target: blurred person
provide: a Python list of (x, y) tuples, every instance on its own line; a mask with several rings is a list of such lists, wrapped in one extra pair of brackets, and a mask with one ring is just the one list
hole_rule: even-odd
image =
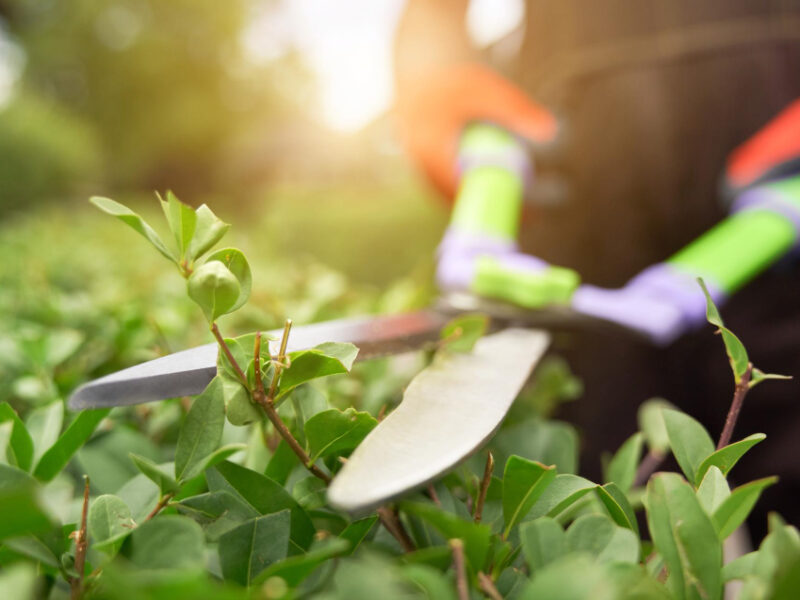
[[(438, 284), (446, 291), (467, 290), (532, 307), (565, 302), (580, 311), (620, 322), (657, 342), (652, 346), (624, 336), (586, 332), (557, 335), (555, 345), (586, 385), (581, 401), (561, 407), (561, 415), (582, 429), (581, 471), (598, 479), (601, 452), (615, 450), (636, 427), (636, 407), (647, 398), (662, 395), (703, 422), (715, 437), (720, 434), (734, 388), (721, 341), (705, 326), (705, 301), (695, 278), (703, 275), (730, 328), (744, 341), (756, 366), (795, 377), (794, 381), (763, 384), (745, 403), (733, 441), (755, 432), (766, 432), (769, 441), (748, 454), (732, 473), (738, 483), (776, 473), (783, 481), (766, 492), (751, 521), (759, 537), (766, 525), (765, 510), (777, 510), (793, 523), (800, 524), (800, 461), (796, 457), (800, 417), (800, 269), (792, 252), (800, 222), (800, 149), (800, 1), (736, 0), (721, 2), (686, 0), (624, 1), (528, 0), (519, 59), (500, 73), (471, 45), (465, 26), (468, 0), (409, 0), (398, 31), (396, 50), (397, 111), (401, 136), (412, 156), (446, 198), (457, 199), (453, 219), (439, 250)], [(510, 189), (514, 180), (526, 183), (522, 191)], [(525, 207), (513, 198), (524, 193)], [(482, 169), (490, 175), (471, 178)]]

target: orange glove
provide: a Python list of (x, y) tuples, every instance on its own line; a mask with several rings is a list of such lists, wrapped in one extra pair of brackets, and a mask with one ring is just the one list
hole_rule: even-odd
[(558, 132), (557, 120), (549, 111), (533, 102), (526, 94), (495, 72), (478, 64), (466, 63), (429, 71), (417, 77), (414, 81), (400, 86), (397, 105), (401, 140), (438, 189), (449, 197), (453, 197), (457, 188), (456, 157), (460, 136), (465, 125), (472, 121), (483, 121), (497, 125), (537, 144), (547, 144), (554, 141)]

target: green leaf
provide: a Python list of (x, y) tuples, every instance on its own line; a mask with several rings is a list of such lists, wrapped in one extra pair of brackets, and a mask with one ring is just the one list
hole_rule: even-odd
[(503, 478), (503, 513), (505, 524), (504, 537), (508, 537), (512, 529), (528, 512), (555, 478), (556, 472), (554, 467), (547, 467), (539, 463), (516, 456), (511, 456), (506, 463)]
[(699, 470), (705, 459), (715, 452), (714, 443), (703, 426), (690, 416), (680, 411), (666, 409), (662, 411), (669, 438), (671, 448), (674, 455), (688, 481), (695, 482), (703, 477), (697, 478)]
[(34, 452), (33, 441), (27, 429), (22, 421), (12, 407), (6, 401), (0, 404), (0, 423), (8, 422), (12, 422), (12, 429), (9, 441), (8, 452), (9, 461), (14, 465), (25, 471), (29, 471), (32, 465), (33, 455)]
[(793, 376), (789, 376), (777, 374), (764, 373), (764, 372), (757, 368), (753, 368), (751, 374), (751, 379), (748, 386), (749, 388), (753, 388), (756, 385), (766, 380), (791, 380)]
[(44, 453), (34, 469), (34, 476), (42, 481), (50, 481), (64, 468), (72, 457), (91, 436), (101, 421), (110, 413), (110, 409), (82, 410), (52, 446)]
[(639, 538), (631, 529), (617, 525), (606, 516), (602, 514), (588, 514), (580, 517), (572, 523), (566, 533), (566, 540), (572, 552), (585, 552), (591, 554), (599, 563), (612, 562), (620, 562), (637, 563), (639, 559)]
[(627, 493), (631, 488), (634, 482), (642, 451), (644, 437), (642, 433), (636, 433), (627, 440), (620, 448), (609, 463), (606, 472), (605, 478), (607, 482), (614, 482), (623, 492)]
[(713, 515), (714, 512), (725, 499), (730, 496), (730, 488), (724, 476), (718, 467), (712, 465), (707, 471), (702, 481), (697, 489), (697, 496), (700, 503), (709, 515)]
[(749, 362), (748, 356), (745, 347), (732, 331), (725, 327), (722, 318), (709, 293), (703, 280), (698, 277), (698, 281), (706, 298), (707, 306), (706, 314), (708, 322), (716, 326), (722, 336), (723, 340), (736, 383), (740, 381), (748, 366)]
[(162, 495), (179, 492), (180, 487), (165, 466), (158, 465), (146, 458), (130, 452), (129, 456), (139, 470), (152, 481), (157, 484)]
[(667, 586), (676, 598), (717, 600), (721, 597), (722, 585), (720, 572), (722, 564), (721, 546), (710, 518), (703, 509), (690, 486), (679, 475), (672, 473), (660, 473), (653, 476), (648, 483), (645, 501), (648, 525), (654, 545), (665, 561), (669, 574)]
[(702, 462), (697, 470), (695, 481), (696, 486), (702, 480), (706, 472), (711, 466), (715, 466), (719, 468), (723, 475), (727, 475), (732, 468), (745, 453), (756, 444), (766, 439), (766, 435), (761, 433), (757, 433), (713, 452)]
[(260, 584), (273, 577), (278, 577), (284, 580), (291, 589), (298, 586), (318, 567), (328, 560), (345, 554), (350, 546), (346, 540), (332, 538), (324, 541), (321, 545), (314, 547), (305, 554), (291, 557), (271, 565), (253, 580), (253, 584)]
[(233, 379), (226, 375), (219, 376), (223, 397), (226, 418), (233, 426), (242, 426), (262, 420), (263, 414), (259, 408), (252, 402), (251, 397), (247, 390), (237, 379)]
[(752, 574), (758, 557), (758, 551), (753, 551), (738, 557), (723, 566), (722, 571), (722, 578), (725, 583), (735, 580), (742, 580)]
[(596, 484), (580, 476), (569, 474), (558, 474), (540, 497), (528, 514), (528, 518), (534, 519), (543, 516), (556, 517), (581, 498), (596, 488)]
[(124, 501), (115, 495), (101, 495), (91, 503), (88, 516), (88, 532), (93, 548), (112, 554), (116, 553), (122, 540), (130, 534), (135, 526), (130, 509)]
[(285, 484), (295, 466), (299, 465), (300, 461), (297, 456), (282, 438), (269, 461), (264, 474), (268, 477), (281, 485)]
[(418, 517), (429, 524), (448, 540), (453, 539), (460, 539), (464, 544), (465, 556), (474, 573), (483, 569), (489, 552), (491, 531), (488, 526), (460, 518), (453, 514), (444, 511), (430, 504), (414, 502), (403, 502), (400, 509)]
[(217, 217), (207, 205), (203, 204), (195, 210), (197, 218), (195, 233), (189, 248), (189, 255), (195, 259), (199, 258), (218, 242), (226, 233), (231, 226), (224, 222)]
[(669, 449), (669, 440), (667, 431), (662, 412), (663, 409), (677, 409), (674, 405), (664, 399), (658, 398), (653, 398), (642, 403), (639, 408), (637, 416), (638, 420), (639, 428), (643, 433), (650, 451), (662, 455), (666, 454)]
[(486, 315), (480, 314), (463, 314), (449, 321), (441, 330), (440, 335), (444, 347), (449, 350), (456, 352), (470, 352), (477, 341), (486, 333), (489, 323), (489, 319)]
[(737, 529), (745, 520), (755, 505), (763, 490), (777, 482), (777, 477), (769, 477), (757, 480), (735, 488), (731, 493), (714, 511), (712, 521), (722, 542)]
[(357, 447), (370, 431), (378, 424), (377, 420), (368, 413), (356, 411), (353, 407), (342, 411), (335, 409), (331, 409), (318, 413), (307, 421), (304, 428), (310, 451), (311, 463), (325, 456), (347, 454)]
[(291, 541), (297, 550), (305, 550), (311, 545), (315, 531), (312, 522), (305, 510), (280, 485), (261, 474), (230, 462), (225, 461), (206, 471), (206, 475), (210, 491), (228, 491), (254, 509), (258, 514), (272, 514), (288, 508), (291, 512)]
[(310, 510), (322, 507), (326, 502), (325, 492), (327, 485), (320, 479), (312, 475), (310, 475), (296, 482), (292, 490), (292, 495), (305, 510)]
[(214, 260), (205, 263), (199, 267), (192, 273), (187, 282), (187, 292), (190, 297), (203, 311), (208, 321), (212, 323), (219, 317), (232, 311), (240, 294), (240, 286), (235, 276), (219, 261)]
[(164, 256), (168, 259), (174, 262), (178, 263), (178, 258), (173, 251), (168, 248), (149, 224), (144, 219), (127, 207), (113, 200), (106, 198), (95, 196), (90, 198), (90, 202), (104, 212), (116, 217), (143, 236)]
[(225, 312), (233, 312), (246, 303), (250, 296), (252, 285), (252, 276), (250, 266), (243, 253), (239, 250), (235, 248), (224, 248), (216, 251), (208, 256), (206, 263), (216, 261), (221, 262), (236, 279), (239, 285), (239, 294), (231, 308)]
[(630, 529), (638, 536), (639, 534), (638, 523), (635, 514), (631, 505), (625, 494), (612, 482), (595, 488), (595, 492), (607, 511), (610, 517), (620, 526)]
[(194, 235), (197, 222), (197, 216), (193, 208), (179, 201), (172, 191), (166, 191), (167, 201), (163, 200), (160, 195), (157, 194), (163, 211), (176, 242), (180, 259), (186, 258), (191, 260), (192, 256), (187, 256), (187, 251)]
[(318, 345), (311, 349), (296, 352), (289, 354), (290, 367), (282, 372), (278, 396), (282, 397), (299, 385), (316, 378), (349, 372), (358, 353), (358, 348), (352, 344), (331, 342)]
[(287, 557), (290, 533), (290, 510), (284, 510), (279, 512), (255, 518), (227, 532), (219, 538), (220, 565), (224, 578), (246, 586), (250, 584), (257, 575), (270, 565)]
[(207, 539), (213, 542), (218, 540), (222, 535), (244, 523), (258, 517), (258, 512), (233, 493), (225, 491), (217, 491), (189, 497), (180, 501), (177, 506), (179, 512), (190, 516), (203, 526)]
[[(745, 578), (745, 584), (742, 590), (742, 598), (781, 598), (792, 598), (793, 594), (789, 593), (778, 594), (778, 587), (785, 582), (791, 582), (791, 578), (797, 574), (800, 557), (800, 535), (795, 527), (786, 525), (779, 516), (773, 513), (769, 519), (769, 533), (762, 542), (757, 553), (752, 569), (752, 577)], [(798, 587), (794, 586), (795, 595)]]
[(202, 393), (197, 397), (188, 413), (179, 433), (175, 455), (175, 478), (180, 481), (192, 478), (200, 473), (204, 468), (208, 458), (218, 448), (221, 438), (225, 420), (225, 405), (221, 377), (217, 376), (213, 379)]
[(34, 410), (28, 415), (26, 422), (26, 426), (33, 441), (34, 447), (33, 464), (36, 465), (42, 456), (58, 439), (63, 422), (64, 409), (63, 404), (59, 399), (45, 406)]
[(370, 516), (351, 522), (339, 535), (339, 537), (347, 541), (349, 545), (348, 555), (353, 553), (367, 536), (374, 526), (378, 519), (378, 516)]
[(122, 551), (129, 559), (132, 564), (140, 569), (165, 570), (201, 570), (205, 563), (205, 546), (203, 532), (199, 525), (189, 518), (178, 515), (159, 515), (158, 518), (146, 521), (137, 527), (127, 539)]
[(542, 517), (522, 524), (520, 528), (520, 539), (523, 554), (528, 565), (532, 572), (539, 570), (552, 562), (557, 560), (567, 553), (567, 539), (564, 530), (554, 519), (547, 517)]
[(0, 464), (0, 515), (5, 515), (0, 520), (0, 540), (11, 537), (44, 532), (52, 527), (50, 518), (40, 505), (38, 493), (39, 488), (36, 482), (29, 474), (14, 467)]
[(26, 563), (16, 563), (4, 567), (0, 574), (0, 590), (2, 590), (6, 598), (22, 600), (31, 600), (38, 597), (37, 592), (38, 583), (37, 570), (34, 565)]

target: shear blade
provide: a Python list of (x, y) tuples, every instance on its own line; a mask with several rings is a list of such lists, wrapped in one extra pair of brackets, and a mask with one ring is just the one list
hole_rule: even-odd
[(328, 499), (331, 505), (352, 514), (362, 514), (434, 480), (480, 448), (496, 431), (525, 382), (549, 345), (550, 335), (540, 330), (509, 328), (479, 340), (471, 353), (440, 356), (408, 386), (401, 404), (365, 438), (352, 454), (328, 488)]

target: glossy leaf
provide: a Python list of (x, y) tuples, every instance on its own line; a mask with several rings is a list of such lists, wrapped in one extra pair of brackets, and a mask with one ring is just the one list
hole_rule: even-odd
[(539, 463), (516, 456), (511, 456), (506, 463), (503, 478), (503, 513), (505, 524), (504, 537), (508, 536), (511, 530), (529, 511), (554, 479), (556, 475), (555, 467), (547, 467)]
[(187, 289), (189, 297), (200, 306), (209, 322), (214, 322), (219, 317), (232, 311), (240, 295), (241, 290), (238, 280), (222, 262), (215, 260), (204, 263), (193, 272), (187, 281)]
[(638, 536), (639, 533), (638, 524), (635, 514), (631, 505), (625, 494), (612, 482), (595, 488), (595, 492), (607, 511), (609, 515), (619, 526), (631, 529)]
[(171, 231), (172, 231), (178, 250), (179, 259), (192, 258), (187, 256), (187, 251), (194, 235), (197, 222), (197, 216), (193, 208), (179, 201), (172, 191), (166, 191), (167, 201), (163, 200), (160, 195), (157, 195)]
[(225, 491), (216, 491), (189, 497), (181, 500), (177, 507), (179, 512), (191, 517), (203, 526), (207, 538), (211, 541), (217, 541), (222, 535), (244, 523), (260, 516), (258, 512), (233, 493)]
[(316, 378), (349, 372), (358, 353), (358, 348), (351, 343), (335, 343), (331, 342), (318, 345), (311, 349), (296, 352), (289, 354), (290, 366), (282, 374), (280, 379), (279, 396), (284, 396), (299, 385)]
[(225, 415), (228, 421), (235, 426), (242, 426), (259, 421), (263, 419), (263, 413), (260, 408), (252, 402), (250, 394), (238, 380), (234, 379), (227, 375), (219, 376), (225, 411)]
[(609, 562), (620, 562), (637, 563), (639, 559), (639, 538), (630, 528), (621, 527), (604, 515), (600, 514), (588, 514), (580, 517), (571, 524), (566, 533), (566, 540), (569, 547), (573, 552), (585, 552), (591, 555), (600, 563)]
[(239, 287), (239, 293), (234, 303), (226, 312), (233, 312), (246, 303), (250, 296), (252, 285), (252, 276), (249, 264), (243, 253), (239, 250), (235, 248), (226, 248), (215, 251), (207, 257), (206, 263), (216, 261), (222, 263), (237, 280)]
[(144, 457), (131, 453), (130, 457), (139, 471), (141, 472), (158, 486), (162, 495), (172, 493), (176, 493), (180, 488), (177, 482), (167, 470), (167, 468), (156, 464), (148, 459)]
[(636, 433), (627, 440), (620, 448), (608, 464), (605, 477), (606, 482), (614, 482), (623, 492), (627, 493), (632, 487), (640, 460), (642, 452), (644, 437), (642, 433)]
[(520, 528), (520, 538), (523, 554), (528, 565), (532, 572), (542, 569), (548, 564), (561, 558), (568, 551), (566, 534), (560, 525), (550, 517), (542, 517), (522, 524)]
[(720, 540), (724, 540), (736, 530), (745, 520), (755, 505), (764, 489), (777, 482), (777, 477), (769, 477), (754, 481), (736, 488), (731, 493), (714, 511), (712, 521), (717, 531)]
[(202, 394), (197, 397), (187, 415), (179, 433), (175, 454), (175, 478), (180, 481), (191, 478), (199, 474), (204, 468), (208, 457), (218, 448), (221, 438), (225, 420), (225, 405), (221, 377), (217, 376), (211, 381)]
[(698, 476), (699, 470), (705, 459), (715, 452), (715, 445), (704, 427), (698, 422), (687, 414), (675, 410), (663, 409), (663, 415), (669, 438), (671, 448), (673, 453), (688, 481), (693, 482), (699, 481), (703, 478)]
[(648, 483), (645, 499), (648, 526), (656, 549), (664, 559), (669, 573), (667, 586), (676, 598), (717, 600), (721, 597), (722, 585), (720, 571), (722, 564), (721, 546), (710, 518), (702, 508), (692, 488), (679, 475), (671, 473), (659, 473), (652, 477)]
[(370, 516), (351, 522), (339, 535), (340, 538), (347, 541), (349, 545), (348, 554), (352, 554), (359, 546), (373, 528), (378, 520), (378, 516)]
[(315, 529), (308, 515), (283, 487), (261, 474), (230, 462), (225, 461), (206, 471), (206, 475), (210, 491), (228, 491), (251, 507), (259, 514), (272, 514), (288, 508), (291, 512), (291, 540), (293, 547), (291, 554), (309, 547), (313, 539)]
[(477, 341), (486, 333), (489, 323), (489, 319), (486, 315), (480, 314), (463, 314), (453, 319), (442, 328), (440, 335), (444, 348), (456, 352), (467, 352), (471, 351)]
[(6, 401), (0, 404), (0, 423), (10, 422), (12, 425), (7, 451), (9, 462), (14, 465), (25, 471), (29, 471), (32, 465), (34, 450), (33, 441), (24, 424), (12, 407)]
[(745, 453), (756, 444), (766, 439), (766, 435), (761, 433), (757, 433), (713, 452), (701, 463), (697, 470), (695, 484), (698, 485), (705, 475), (706, 471), (712, 466), (718, 467), (723, 475), (727, 475), (732, 468)]
[(178, 258), (173, 251), (167, 247), (152, 227), (140, 216), (124, 205), (113, 200), (106, 198), (96, 196), (90, 198), (90, 202), (104, 212), (116, 217), (143, 236), (164, 256), (173, 262), (177, 262)]
[(121, 498), (113, 495), (101, 495), (91, 503), (88, 516), (88, 532), (91, 543), (94, 548), (111, 553), (115, 552), (121, 540), (131, 533), (135, 526), (130, 509)]
[(645, 438), (650, 451), (663, 455), (669, 450), (669, 439), (662, 411), (664, 409), (677, 409), (674, 405), (664, 399), (658, 398), (653, 398), (642, 403), (638, 410), (637, 416), (639, 427)]
[(401, 509), (420, 518), (431, 525), (435, 529), (447, 540), (454, 539), (460, 539), (464, 544), (465, 556), (472, 569), (476, 572), (483, 569), (489, 552), (491, 532), (488, 526), (463, 519), (429, 504), (405, 502), (401, 504)]
[(555, 518), (573, 504), (597, 487), (596, 484), (580, 476), (569, 474), (558, 474), (540, 497), (528, 514), (528, 518), (533, 519), (543, 516)]
[(141, 569), (156, 570), (201, 570), (205, 562), (204, 552), (205, 544), (202, 530), (199, 525), (187, 517), (176, 515), (159, 515), (158, 518), (146, 521), (135, 528), (126, 541), (123, 551), (133, 565)]
[(309, 419), (305, 424), (305, 434), (310, 450), (310, 458), (312, 462), (327, 456), (347, 454), (358, 446), (364, 438), (378, 424), (377, 420), (368, 413), (357, 411), (351, 407), (343, 411), (336, 409), (330, 409), (317, 414)]
[(224, 578), (246, 586), (250, 584), (256, 576), (272, 564), (287, 557), (290, 533), (290, 510), (284, 510), (276, 513), (266, 515), (250, 520), (227, 532), (219, 538), (220, 565)]
[(34, 470), (34, 476), (43, 481), (50, 481), (64, 468), (72, 457), (84, 444), (91, 436), (101, 421), (110, 413), (110, 409), (83, 410), (70, 424), (64, 432), (48, 450), (40, 458)]
[(345, 540), (333, 538), (325, 541), (321, 544), (313, 547), (305, 554), (291, 557), (271, 565), (256, 578), (252, 583), (259, 584), (273, 577), (278, 577), (284, 580), (291, 589), (298, 586), (318, 567), (324, 562), (338, 556), (345, 554), (350, 547), (349, 543)]
[(702, 481), (697, 489), (697, 497), (703, 507), (709, 515), (713, 515), (714, 512), (724, 500), (730, 496), (731, 492), (728, 483), (719, 468), (715, 466), (711, 466), (707, 471)]
[(31, 411), (26, 420), (26, 426), (33, 441), (34, 447), (33, 464), (36, 465), (44, 453), (57, 441), (62, 428), (64, 412), (63, 404), (59, 399), (47, 405)]
[(706, 286), (702, 279), (697, 279), (700, 285), (706, 298), (707, 307), (706, 310), (706, 317), (709, 323), (716, 326), (721, 334), (734, 376), (736, 382), (738, 383), (745, 372), (749, 363), (748, 355), (744, 346), (737, 336), (725, 326), (720, 314), (710, 295)]
[(780, 374), (766, 373), (757, 368), (752, 368), (751, 378), (748, 387), (751, 388), (766, 380), (791, 380), (793, 376), (782, 375)]
[(219, 242), (231, 226), (219, 219), (207, 205), (203, 204), (196, 209), (197, 220), (196, 223), (195, 233), (189, 248), (189, 255), (195, 259), (199, 258), (213, 247), (218, 242)]

